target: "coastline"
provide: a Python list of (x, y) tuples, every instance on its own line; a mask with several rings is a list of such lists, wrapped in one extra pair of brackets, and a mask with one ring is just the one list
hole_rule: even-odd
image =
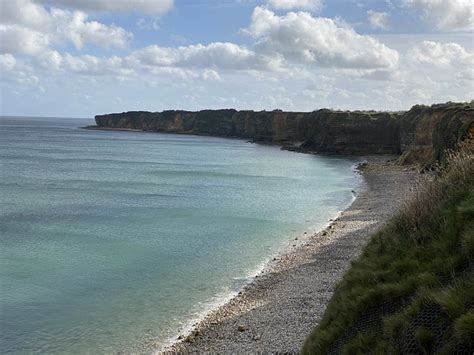
[(144, 133), (148, 132), (140, 129), (122, 128), (121, 128), (99, 127), (99, 126), (90, 125), (88, 126), (78, 127), (81, 129), (89, 130), (108, 131), (117, 131), (136, 132), (146, 132)]
[(350, 264), (360, 253), (371, 235), (395, 213), (410, 194), (411, 188), (416, 172), (387, 162), (388, 156), (368, 156), (361, 170), (363, 181), (356, 197), (348, 207), (339, 213), (337, 218), (330, 220), (325, 228), (314, 234), (290, 244), (286, 250), (265, 264), (262, 270), (238, 293), (209, 312), (191, 328), (186, 328), (185, 333), (176, 338), (173, 344), (157, 350), (158, 353), (177, 352), (279, 352), (298, 353), (306, 337), (321, 318), (336, 285)]

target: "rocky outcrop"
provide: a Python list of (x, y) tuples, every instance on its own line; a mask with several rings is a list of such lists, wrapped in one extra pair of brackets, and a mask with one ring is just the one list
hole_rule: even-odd
[(147, 131), (243, 138), (258, 142), (264, 142), (281, 145), (284, 149), (312, 152), (346, 154), (402, 154), (400, 160), (404, 163), (418, 163), (424, 165), (429, 164), (443, 156), (445, 150), (455, 148), (468, 134), (469, 129), (474, 121), (474, 108), (472, 103), (450, 103), (427, 106), (418, 105), (406, 112), (344, 111), (335, 111), (324, 109), (312, 112), (254, 111), (239, 111), (231, 109), (215, 110), (204, 110), (196, 112), (171, 110), (160, 112), (137, 111), (95, 116), (97, 126), (101, 128), (118, 129), (135, 129)]
[(456, 103), (440, 104), (429, 106), (416, 105), (402, 116), (400, 131), (400, 148), (402, 155), (399, 160), (403, 164), (417, 163), (423, 165), (428, 165), (443, 158), (447, 150), (456, 148), (465, 141), (471, 140), (474, 129), (474, 105), (472, 102), (468, 104)]

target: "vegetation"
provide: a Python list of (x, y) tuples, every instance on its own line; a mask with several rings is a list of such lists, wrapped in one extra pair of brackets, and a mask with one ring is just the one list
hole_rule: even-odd
[(471, 353), (474, 345), (474, 154), (465, 151), (449, 157), (431, 177), (425, 176), (424, 181), (417, 186), (413, 200), (379, 232), (374, 235), (361, 256), (352, 266), (338, 286), (321, 322), (308, 338), (303, 349), (303, 354), (324, 354), (331, 353), (354, 354), (404, 354), (408, 353), (431, 354)]

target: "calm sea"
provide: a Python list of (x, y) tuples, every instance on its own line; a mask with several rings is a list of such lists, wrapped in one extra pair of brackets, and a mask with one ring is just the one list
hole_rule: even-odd
[(82, 353), (147, 351), (163, 344), (187, 324), (212, 306), (242, 287), (267, 259), (289, 244), (295, 237), (322, 227), (328, 220), (352, 201), (352, 191), (361, 183), (351, 168), (359, 159), (315, 156), (282, 151), (275, 147), (250, 144), (240, 140), (133, 132), (90, 131), (78, 127), (93, 124), (91, 119), (74, 119), (1, 117), (0, 122), (0, 235), (1, 240), (0, 285), (0, 352), (71, 352)]

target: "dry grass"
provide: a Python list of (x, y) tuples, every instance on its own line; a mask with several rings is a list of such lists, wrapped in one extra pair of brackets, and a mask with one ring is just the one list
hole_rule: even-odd
[(435, 226), (440, 225), (442, 217), (434, 212), (456, 199), (465, 192), (467, 186), (474, 186), (474, 155), (471, 150), (465, 149), (457, 152), (449, 152), (445, 161), (434, 166), (431, 171), (419, 176), (414, 188), (414, 196), (391, 222), (396, 229), (402, 233), (410, 236), (415, 243), (424, 243), (430, 238), (431, 232), (425, 228), (428, 220)]
[[(308, 338), (303, 349), (303, 354), (325, 354), (331, 352), (353, 354), (376, 354), (413, 352), (418, 353), (454, 352), (473, 346), (470, 335), (474, 325), (471, 307), (474, 302), (474, 196), (474, 155), (472, 151), (464, 150), (457, 153), (449, 153), (446, 161), (425, 174), (416, 185), (413, 198), (384, 228), (374, 235), (361, 256), (351, 267), (337, 287), (321, 322)], [(427, 315), (433, 321), (420, 325), (419, 320)], [(390, 310), (380, 311), (388, 304)]]

